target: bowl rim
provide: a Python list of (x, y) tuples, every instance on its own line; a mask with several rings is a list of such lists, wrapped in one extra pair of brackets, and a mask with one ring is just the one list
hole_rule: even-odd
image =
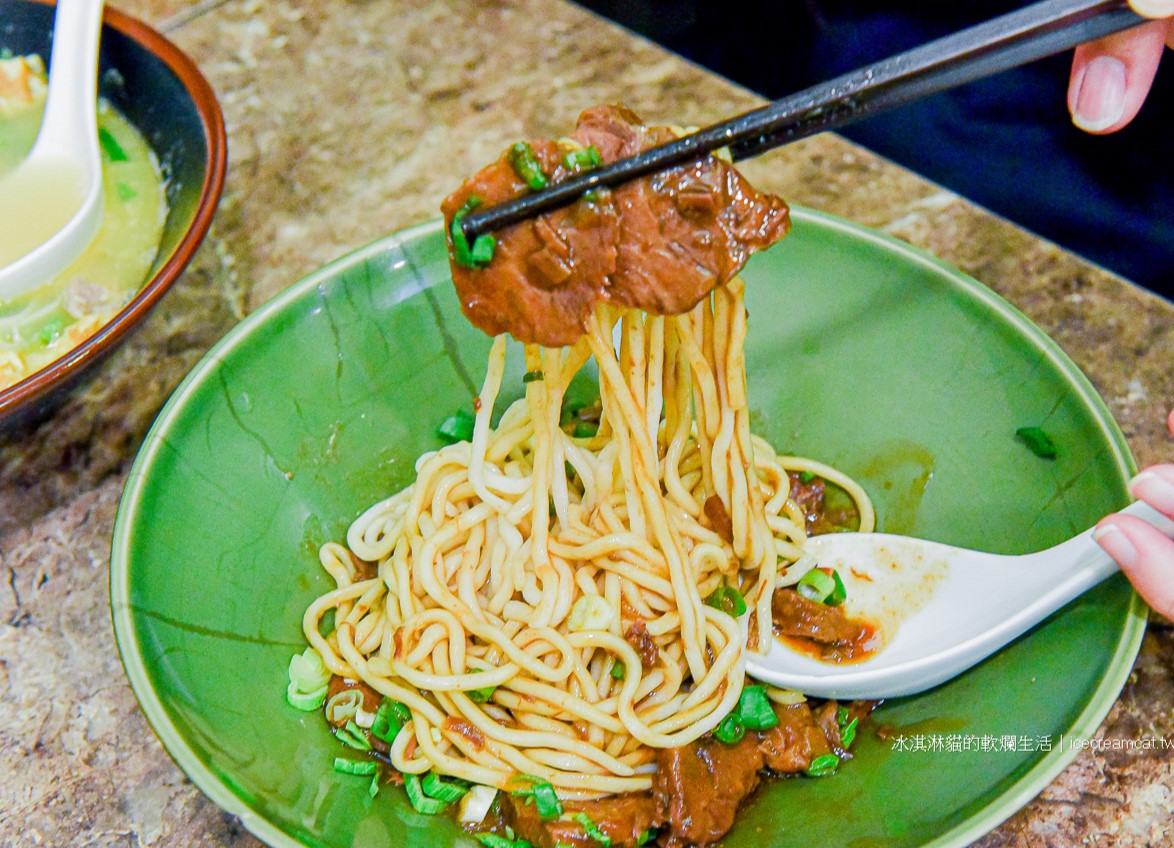
[[(92, 335), (64, 354), (11, 386), (0, 390), (0, 423), (32, 402), (47, 395), (68, 377), (85, 369), (100, 359), (129, 334), (171, 287), (185, 269), (210, 228), (223, 188), (227, 167), (227, 138), (223, 114), (213, 88), (193, 61), (169, 39), (143, 21), (107, 5), (103, 11), (103, 24), (129, 38), (160, 59), (175, 75), (192, 98), (207, 140), (204, 174), (194, 218), (191, 225), (167, 258), (127, 304)], [(16, 0), (52, 7), (50, 0)]]

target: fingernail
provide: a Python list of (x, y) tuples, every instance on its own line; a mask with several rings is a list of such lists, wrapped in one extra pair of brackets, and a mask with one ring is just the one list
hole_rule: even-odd
[(1174, 481), (1153, 470), (1143, 470), (1130, 481), (1128, 488), (1131, 495), (1139, 500), (1143, 500), (1162, 512), (1169, 512), (1174, 511)]
[(1087, 63), (1079, 72), (1075, 82), (1076, 94), (1073, 109), (1073, 122), (1086, 131), (1099, 132), (1115, 124), (1123, 115), (1126, 80), (1126, 67), (1120, 60), (1109, 56), (1099, 56)]
[(1133, 565), (1137, 562), (1138, 556), (1137, 550), (1129, 539), (1115, 524), (1107, 523), (1097, 526), (1093, 532), (1092, 537), (1111, 557), (1123, 567), (1128, 567)]

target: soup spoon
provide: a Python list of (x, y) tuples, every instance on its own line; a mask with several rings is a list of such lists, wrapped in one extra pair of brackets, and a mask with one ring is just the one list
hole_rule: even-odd
[(6, 234), (0, 246), (0, 300), (11, 298), (34, 289), (65, 269), (92, 242), (101, 220), (103, 197), (100, 153), (96, 122), (97, 65), (103, 0), (57, 0), (46, 105), (38, 135), (29, 155), (12, 171), (0, 179), (0, 231)]
[[(805, 547), (820, 567), (830, 567), (843, 577), (849, 597), (843, 606), (850, 617), (879, 620), (886, 638), (881, 648), (864, 659), (844, 664), (825, 663), (805, 656), (775, 639), (766, 655), (749, 654), (747, 673), (763, 681), (823, 698), (876, 699), (915, 694), (949, 680), (984, 659), (1117, 570), (1117, 564), (1093, 541), (1091, 528), (1066, 542), (1037, 553), (1015, 556), (985, 553), (907, 537), (876, 533), (837, 533), (810, 538)], [(1138, 516), (1174, 539), (1174, 523), (1144, 503), (1136, 502), (1122, 512)], [(853, 593), (862, 595), (853, 606)]]

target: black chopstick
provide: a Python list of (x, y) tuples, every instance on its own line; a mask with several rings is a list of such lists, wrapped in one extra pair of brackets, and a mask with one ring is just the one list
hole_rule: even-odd
[(782, 145), (910, 102), (916, 99), (1039, 59), (1144, 22), (1123, 0), (1045, 0), (825, 82), (729, 120), (702, 129), (677, 140), (466, 216), (461, 224), (470, 243), (480, 234), (494, 231), (574, 202), (588, 191), (610, 187), (698, 159), (726, 146), (736, 162)]

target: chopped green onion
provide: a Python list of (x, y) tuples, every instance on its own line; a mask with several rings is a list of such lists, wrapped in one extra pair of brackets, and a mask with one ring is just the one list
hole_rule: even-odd
[(562, 815), (563, 808), (551, 783), (543, 779), (532, 775), (518, 774), (510, 782), (527, 782), (531, 786), (510, 791), (514, 795), (533, 799), (540, 818), (544, 820), (550, 820)]
[(60, 337), (66, 325), (66, 319), (60, 315), (51, 319), (44, 324), (36, 334), (35, 338), (43, 345), (47, 347), (56, 342)]
[(430, 798), (425, 795), (418, 775), (407, 772), (404, 776), (404, 785), (410, 803), (416, 811), (428, 815), (434, 815), (439, 813), (447, 807), (447, 803), (438, 799)]
[(488, 848), (532, 848), (531, 844), (523, 839), (509, 839), (493, 833), (476, 833), (475, 838)]
[(803, 471), (798, 474), (799, 481), (806, 484), (811, 482), (815, 479), (816, 475), (812, 472), (808, 471)]
[(380, 788), (379, 777), (380, 777), (377, 771), (373, 776), (371, 783), (368, 790), (368, 794), (372, 799), (376, 796)]
[(465, 693), (470, 699), (476, 703), (486, 703), (489, 701), (497, 687), (495, 686), (489, 686), (477, 689), (469, 690)]
[(645, 845), (655, 840), (659, 834), (659, 828), (655, 827), (649, 827), (642, 832), (638, 837), (636, 843), (639, 847)]
[(453, 245), (453, 259), (459, 265), (470, 268), (483, 267), (492, 260), (496, 242), (492, 235), (484, 234), (477, 237), (471, 247), (462, 226), (463, 218), (482, 203), (477, 195), (470, 195), (460, 209), (454, 214), (450, 229)]
[(841, 744), (844, 750), (849, 749), (854, 741), (856, 734), (859, 719), (855, 716), (847, 725), (841, 728)]
[(287, 700), (291, 706), (304, 711), (313, 711), (322, 705), (326, 699), (329, 681), (333, 677), (314, 648), (307, 648), (300, 654), (296, 654), (291, 658), (288, 669), (289, 684), (287, 688)]
[(599, 150), (593, 144), (585, 148), (569, 151), (564, 155), (563, 164), (569, 169), (576, 172), (595, 169), (603, 163)]
[(324, 638), (328, 637), (335, 629), (336, 609), (332, 607), (324, 612), (318, 623), (318, 631)]
[(1052, 459), (1056, 457), (1058, 453), (1057, 447), (1052, 439), (1041, 427), (1035, 426), (1018, 428), (1015, 435), (1038, 457)]
[(376, 712), (375, 717), (370, 729), (372, 735), (387, 743), (392, 743), (406, 722), (395, 708), (404, 706), (385, 698), (381, 703)]
[(598, 432), (599, 425), (593, 422), (577, 421), (571, 436), (575, 438), (590, 438), (595, 436)]
[(618, 680), (624, 680), (626, 671), (624, 664), (616, 659), (612, 666), (609, 673), (612, 678)]
[(453, 444), (463, 441), (470, 441), (473, 434), (475, 417), (463, 408), (444, 420), (438, 427), (436, 431), (437, 435), (448, 444)]
[(329, 687), (324, 686), (314, 692), (304, 693), (300, 691), (295, 683), (290, 682), (287, 688), (287, 702), (296, 709), (308, 712), (315, 711), (324, 703)]
[(712, 734), (720, 741), (728, 745), (732, 745), (741, 741), (745, 734), (745, 728), (740, 719), (737, 708), (722, 719)]
[(378, 770), (378, 764), (369, 760), (362, 761), (349, 759), (340, 757), (335, 757), (333, 766), (335, 771), (355, 775), (374, 775)]
[(325, 714), (328, 721), (332, 724), (339, 724), (355, 717), (362, 704), (362, 695), (358, 689), (345, 689), (330, 697), (326, 703)]
[(128, 156), (111, 133), (106, 128), (100, 128), (98, 132), (100, 146), (111, 162), (123, 162), (128, 161)]
[(532, 189), (536, 190), (544, 188), (547, 184), (547, 178), (541, 166), (531, 145), (523, 141), (514, 144), (509, 151), (508, 159), (516, 174)]
[(778, 718), (774, 711), (766, 694), (765, 687), (761, 686), (745, 686), (739, 698), (737, 711), (742, 724), (748, 730), (765, 730), (778, 725)]
[(832, 606), (837, 606), (846, 599), (846, 589), (837, 572), (816, 568), (807, 572), (796, 585), (796, 591), (805, 598)]
[(582, 826), (587, 835), (601, 844), (605, 848), (609, 848), (611, 844), (610, 838), (584, 813), (579, 813), (574, 816), (574, 820)]
[(706, 599), (706, 604), (711, 607), (722, 611), (736, 618), (745, 613), (747, 609), (744, 599), (738, 590), (734, 587), (724, 584), (713, 591)]
[(526, 384), (537, 381), (540, 381), (544, 379), (544, 371), (536, 369), (535, 370), (527, 371), (522, 378), (522, 382)]
[(445, 781), (438, 775), (432, 772), (428, 772), (421, 781), (421, 786), (425, 794), (431, 798), (446, 802), (453, 802), (458, 800), (468, 791), (468, 787), (454, 781)]
[(348, 720), (345, 726), (335, 730), (336, 737), (344, 744), (357, 750), (368, 751), (372, 750), (372, 746), (361, 729), (360, 729), (353, 721)]
[(119, 199), (124, 202), (127, 202), (137, 196), (138, 193), (132, 187), (121, 181), (117, 184), (116, 189)]
[(840, 758), (836, 754), (830, 753), (815, 758), (811, 763), (804, 773), (809, 776), (814, 777), (823, 777), (833, 774), (836, 770), (840, 762)]

